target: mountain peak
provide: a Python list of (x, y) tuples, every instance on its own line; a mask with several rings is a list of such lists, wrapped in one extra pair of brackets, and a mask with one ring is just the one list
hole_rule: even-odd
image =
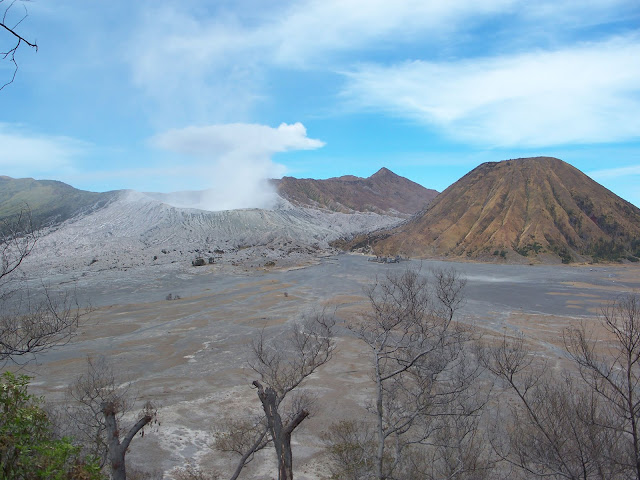
[(401, 253), (416, 256), (442, 255), (457, 257), (498, 260), (505, 257), (514, 261), (530, 261), (523, 257), (536, 257), (543, 261), (580, 261), (588, 259), (614, 260), (640, 254), (640, 209), (620, 198), (566, 162), (552, 157), (533, 157), (483, 163), (449, 187), (432, 202), (426, 211), (392, 232), (386, 232), (386, 238), (372, 239), (377, 254)]
[(370, 178), (387, 177), (387, 176), (400, 177), (386, 167), (381, 167), (377, 172), (373, 174)]
[(382, 168), (367, 179), (349, 175), (324, 180), (298, 179), (286, 177), (277, 182), (277, 188), (280, 195), (293, 203), (300, 205), (345, 212), (357, 211), (389, 214), (405, 217), (412, 215), (423, 209), (439, 193), (434, 190), (430, 190), (410, 180), (395, 174), (386, 168)]

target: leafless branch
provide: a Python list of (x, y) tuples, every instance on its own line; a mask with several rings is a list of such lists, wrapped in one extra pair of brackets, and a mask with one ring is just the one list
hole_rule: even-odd
[(614, 341), (608, 343), (596, 341), (584, 324), (565, 330), (565, 344), (570, 356), (577, 363), (582, 378), (594, 394), (607, 404), (617, 421), (607, 426), (610, 431), (622, 431), (630, 441), (626, 452), (632, 452), (624, 458), (616, 459), (616, 463), (634, 472), (635, 477), (640, 479), (640, 298), (637, 294), (621, 295), (601, 309), (600, 324)]
[[(9, 5), (5, 8), (0, 25), (0, 29), (6, 32), (11, 37), (14, 39), (15, 43), (11, 42), (11, 46), (8, 50), (0, 52), (0, 56), (3, 60), (7, 60), (14, 65), (14, 70), (10, 80), (1, 86), (0, 85), (0, 90), (3, 89), (14, 81), (18, 70), (18, 64), (15, 57), (16, 53), (21, 45), (23, 43), (32, 48), (37, 52), (38, 48), (37, 42), (31, 42), (26, 39), (16, 31), (17, 27), (28, 17), (28, 13), (26, 6), (22, 5), (24, 9), (24, 14), (20, 17), (18, 21), (10, 25), (8, 16), (10, 15), (12, 9), (17, 2), (24, 3), (26, 0), (12, 0)], [(0, 0), (0, 4), (4, 2), (4, 0)]]
[(240, 458), (232, 475), (229, 480), (236, 480), (239, 476), (243, 468), (253, 460), (255, 453), (263, 449), (270, 444), (271, 440), (268, 434), (268, 429), (266, 418), (262, 417), (253, 422), (245, 419), (237, 420), (228, 420), (221, 425), (221, 431), (217, 433), (214, 444), (214, 448), (221, 451), (237, 454)]
[(27, 206), (14, 216), (0, 222), (0, 302), (2, 306), (0, 316), (0, 366), (7, 362), (20, 363), (31, 360), (33, 356), (60, 345), (64, 345), (72, 339), (77, 331), (80, 319), (90, 312), (90, 308), (80, 308), (73, 292), (55, 293), (43, 284), (38, 291), (32, 291), (21, 275), (20, 268), (36, 246), (39, 232), (33, 228), (30, 211)]
[[(441, 447), (441, 461), (453, 450), (445, 448), (435, 440), (436, 434), (456, 419), (461, 426), (463, 417), (469, 419), (468, 425), (478, 425), (471, 420), (486, 402), (486, 395), (480, 395), (473, 384), (482, 370), (467, 347), (472, 337), (469, 331), (453, 320), (463, 301), (464, 279), (454, 270), (435, 270), (430, 280), (413, 269), (399, 273), (390, 273), (382, 281), (377, 281), (366, 290), (371, 310), (358, 321), (349, 325), (349, 329), (368, 346), (372, 354), (372, 377), (375, 384), (375, 399), (370, 409), (375, 423), (375, 455), (369, 459), (371, 477), (379, 480), (394, 478), (409, 465), (410, 452), (429, 445)], [(458, 440), (467, 444), (472, 436), (466, 434)]]
[(289, 331), (275, 337), (267, 338), (266, 333), (263, 329), (254, 340), (252, 347), (252, 358), (249, 363), (251, 367), (260, 377), (260, 381), (256, 380), (252, 384), (256, 389), (265, 415), (267, 431), (275, 450), (278, 461), (278, 480), (290, 480), (293, 476), (292, 464), (291, 437), (294, 431), (310, 414), (310, 400), (308, 396), (297, 395), (289, 403), (289, 409), (283, 408), (283, 402), (292, 391), (297, 388), (311, 375), (331, 358), (334, 350), (334, 333), (335, 319), (324, 311), (300, 322), (293, 323)]

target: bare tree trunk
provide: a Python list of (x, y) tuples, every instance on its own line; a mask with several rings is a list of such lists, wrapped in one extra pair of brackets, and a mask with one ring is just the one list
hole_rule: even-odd
[(253, 444), (251, 444), (247, 450), (243, 452), (241, 458), (238, 463), (236, 469), (230, 479), (231, 480), (237, 480), (242, 470), (252, 456), (258, 451), (265, 447), (269, 442), (268, 438), (264, 439), (267, 435), (267, 430), (263, 430), (262, 434), (257, 438)]
[(263, 407), (268, 423), (268, 427), (272, 437), (278, 461), (278, 480), (293, 480), (291, 441), (291, 436), (294, 430), (305, 418), (309, 416), (309, 412), (304, 409), (298, 412), (292, 420), (285, 425), (278, 411), (278, 397), (275, 390), (270, 387), (264, 388), (257, 380), (252, 383), (258, 390), (258, 395)]
[(380, 368), (380, 360), (376, 351), (375, 358), (375, 373), (377, 392), (376, 404), (378, 444), (377, 448), (376, 469), (376, 475), (378, 480), (384, 480), (383, 469), (384, 450), (385, 442), (384, 428), (383, 391)]
[(108, 459), (110, 465), (112, 478), (114, 480), (126, 480), (126, 472), (124, 454), (121, 447), (117, 422), (115, 417), (116, 413), (116, 408), (110, 403), (103, 405), (103, 411), (105, 418), (105, 422), (107, 430), (107, 437)]
[(126, 475), (125, 456), (132, 439), (139, 431), (153, 419), (154, 415), (150, 410), (146, 410), (144, 415), (131, 428), (121, 442), (120, 439), (120, 434), (116, 417), (119, 408), (117, 404), (113, 402), (107, 402), (102, 405), (102, 410), (105, 417), (105, 423), (107, 431), (108, 460), (110, 464), (112, 480), (126, 480)]
[[(289, 393), (301, 386), (305, 379), (331, 358), (334, 349), (333, 332), (336, 320), (332, 317), (327, 317), (323, 311), (300, 323), (293, 323), (289, 332), (267, 341), (263, 330), (252, 342), (252, 358), (249, 365), (260, 377), (260, 381), (256, 380), (252, 383), (257, 389), (266, 419), (266, 432), (252, 440), (253, 446), (249, 452), (236, 446), (228, 450), (243, 454), (239, 468), (245, 465), (252, 454), (272, 441), (277, 454), (279, 480), (289, 480), (293, 478), (291, 442), (292, 433), (304, 419), (310, 416), (311, 399), (302, 395), (288, 405), (282, 404)], [(269, 438), (262, 441), (267, 432)], [(237, 468), (234, 478), (240, 473)]]

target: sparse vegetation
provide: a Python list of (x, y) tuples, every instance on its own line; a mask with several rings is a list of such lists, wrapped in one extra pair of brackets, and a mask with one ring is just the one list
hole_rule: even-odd
[(583, 195), (573, 194), (572, 196), (578, 207), (584, 214), (590, 217), (594, 211), (594, 205), (591, 199)]
[(610, 241), (600, 238), (592, 247), (591, 254), (594, 262), (605, 261), (617, 261), (622, 257), (626, 257), (626, 252), (624, 246), (612, 240)]
[(530, 251), (532, 251), (536, 254), (540, 253), (543, 247), (536, 241), (531, 244), (527, 244), (521, 247), (515, 248), (515, 251), (522, 256), (528, 256)]
[(568, 264), (572, 262), (573, 261), (573, 257), (569, 251), (566, 247), (561, 247), (563, 248), (558, 249), (557, 253), (560, 257), (563, 264)]

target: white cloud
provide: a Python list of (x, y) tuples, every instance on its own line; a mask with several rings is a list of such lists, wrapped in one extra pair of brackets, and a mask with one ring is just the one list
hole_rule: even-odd
[(222, 210), (253, 207), (268, 208), (272, 206), (276, 199), (275, 193), (266, 180), (281, 177), (285, 171), (285, 167), (272, 161), (272, 156), (277, 153), (299, 150), (310, 150), (320, 148), (325, 144), (321, 141), (307, 137), (306, 130), (302, 123), (282, 124), (276, 128), (263, 125), (238, 123), (234, 124), (204, 126), (200, 127), (192, 126), (181, 129), (173, 129), (155, 136), (151, 140), (152, 145), (168, 151), (198, 158), (195, 163), (183, 158), (183, 174), (199, 179), (206, 178), (208, 186), (207, 191), (200, 200), (199, 208), (205, 208), (211, 210)]
[(180, 153), (212, 158), (233, 154), (256, 155), (271, 155), (275, 153), (293, 150), (307, 150), (316, 149), (324, 146), (324, 142), (306, 137), (306, 128), (300, 122), (289, 125), (284, 122), (277, 128), (256, 124), (246, 124), (240, 123), (197, 127), (191, 126), (181, 129), (173, 129), (158, 135), (151, 140), (153, 144), (164, 149)]
[(37, 176), (72, 170), (74, 159), (85, 152), (90, 146), (86, 143), (69, 137), (45, 135), (31, 132), (19, 126), (4, 123), (0, 123), (0, 168), (3, 174), (16, 177)]
[(457, 53), (455, 46), (479, 35), (473, 30), (488, 20), (493, 33), (482, 40), (502, 34), (518, 45), (526, 39), (543, 37), (548, 42), (555, 35), (585, 25), (617, 21), (638, 13), (637, 0), (539, 0), (534, 5), (525, 0), (450, 0), (446, 1), (404, 0), (312, 0), (280, 2), (238, 1), (213, 5), (209, 2), (195, 0), (176, 6), (175, 2), (155, 2), (153, 8), (141, 7), (143, 12), (131, 38), (125, 42), (123, 55), (130, 67), (134, 84), (155, 102), (155, 121), (162, 125), (201, 122), (226, 122), (247, 119), (256, 103), (269, 96), (268, 79), (274, 68), (296, 69), (317, 68), (333, 71), (353, 64), (362, 54), (385, 55), (402, 58), (405, 49), (419, 47), (428, 57), (444, 50)]
[(373, 47), (377, 44), (386, 43), (382, 48), (388, 48), (389, 43), (404, 43), (433, 38), (458, 29), (463, 23), (467, 26), (485, 16), (509, 11), (517, 4), (517, 0), (460, 0), (438, 1), (410, 0), (390, 2), (386, 0), (312, 0), (296, 4), (285, 13), (280, 21), (264, 29), (264, 35), (274, 39), (274, 61), (292, 65), (303, 65), (309, 62), (321, 63), (324, 57), (333, 53)]
[(308, 1), (271, 4), (258, 2), (250, 7), (240, 1), (237, 9), (180, 8), (171, 3), (161, 4), (145, 10), (132, 38), (125, 43), (123, 54), (131, 70), (133, 83), (155, 102), (160, 114), (156, 121), (166, 124), (197, 120), (223, 122), (246, 118), (254, 105), (268, 95), (265, 78), (272, 67), (305, 68), (311, 65), (330, 66), (336, 54), (365, 49), (388, 48), (389, 43), (406, 43), (443, 34), (480, 17), (510, 9), (518, 0), (494, 0), (479, 2), (472, 0), (453, 0), (446, 2), (367, 0), (306, 0)]
[(365, 65), (347, 74), (348, 84), (343, 93), (356, 107), (387, 111), (441, 128), (452, 137), (491, 146), (537, 146), (570, 143), (589, 143), (627, 140), (640, 137), (640, 63), (640, 42), (636, 36), (631, 36), (554, 51), (539, 51), (512, 56), (472, 59), (443, 63), (419, 61), (403, 63), (391, 66)]

